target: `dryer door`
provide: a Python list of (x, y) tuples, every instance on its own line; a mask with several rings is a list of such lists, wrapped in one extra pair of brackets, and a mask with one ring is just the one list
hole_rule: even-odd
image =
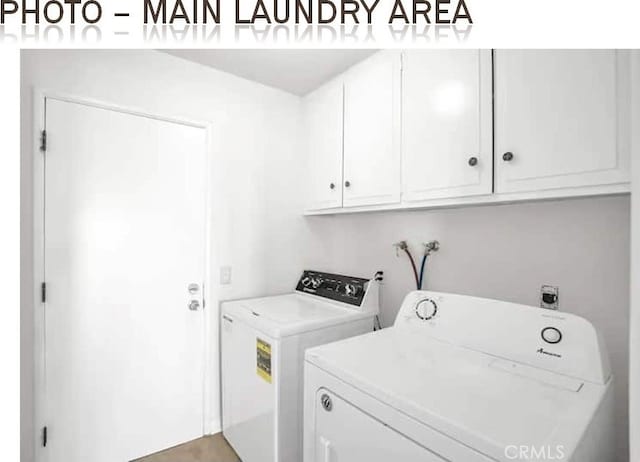
[(442, 462), (446, 460), (400, 433), (372, 417), (328, 390), (320, 390), (316, 400), (315, 416), (316, 420), (315, 462), (359, 461), (376, 462), (402, 461), (407, 462)]

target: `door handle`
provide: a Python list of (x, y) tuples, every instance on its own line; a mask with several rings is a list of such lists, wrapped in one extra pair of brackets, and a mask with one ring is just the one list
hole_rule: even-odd
[(200, 307), (200, 302), (197, 300), (191, 300), (188, 305), (189, 310), (192, 311), (198, 311)]

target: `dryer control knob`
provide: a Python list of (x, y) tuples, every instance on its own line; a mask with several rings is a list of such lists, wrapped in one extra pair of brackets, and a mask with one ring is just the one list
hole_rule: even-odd
[(560, 330), (554, 327), (545, 327), (541, 332), (541, 336), (544, 341), (550, 344), (555, 344), (559, 343), (562, 339), (562, 334)]
[(437, 313), (438, 308), (436, 302), (431, 299), (427, 298), (419, 301), (416, 305), (415, 310), (416, 316), (420, 319), (425, 321), (433, 318)]
[(311, 278), (307, 277), (306, 277), (301, 280), (303, 287), (309, 287), (309, 286), (312, 282)]

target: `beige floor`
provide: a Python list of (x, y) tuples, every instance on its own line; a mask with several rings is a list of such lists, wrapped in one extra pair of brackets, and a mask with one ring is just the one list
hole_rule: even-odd
[(239, 458), (223, 437), (221, 433), (201, 438), (165, 451), (138, 459), (133, 462), (240, 462)]

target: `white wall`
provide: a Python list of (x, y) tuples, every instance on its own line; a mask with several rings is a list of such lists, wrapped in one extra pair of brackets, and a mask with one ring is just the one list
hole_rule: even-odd
[[(22, 254), (21, 295), (23, 300), (21, 318), (22, 462), (31, 462), (33, 455), (33, 340), (32, 219), (32, 90), (37, 87), (174, 117), (213, 122), (216, 167), (215, 196), (218, 200), (213, 218), (217, 233), (214, 250), (221, 264), (233, 266), (233, 285), (220, 288), (220, 299), (245, 297), (289, 290), (301, 267), (300, 254), (296, 249), (303, 223), (301, 215), (292, 211), (303, 208), (294, 201), (286, 202), (290, 194), (295, 197), (299, 186), (294, 180), (286, 183), (276, 182), (273, 176), (284, 171), (298, 153), (296, 147), (299, 98), (155, 51), (94, 51), (24, 51), (22, 55)], [(219, 415), (216, 386), (212, 391), (214, 417)], [(210, 284), (217, 286), (218, 274), (215, 270)], [(217, 370), (217, 353), (214, 353), (214, 370)]]
[(560, 309), (587, 317), (603, 332), (616, 378), (616, 399), (618, 462), (627, 461), (628, 369), (629, 276), (629, 196), (429, 211), (395, 212), (307, 218), (307, 226), (312, 236), (306, 257), (307, 266), (366, 277), (378, 270), (385, 271), (385, 283), (382, 290), (382, 316), (384, 325), (391, 324), (405, 294), (414, 288), (411, 269), (406, 256), (397, 256), (391, 244), (403, 239), (408, 240), (416, 252), (420, 251), (420, 243), (433, 239), (440, 240), (441, 248), (427, 263), (426, 288), (537, 305), (541, 284), (550, 284), (560, 286)]

